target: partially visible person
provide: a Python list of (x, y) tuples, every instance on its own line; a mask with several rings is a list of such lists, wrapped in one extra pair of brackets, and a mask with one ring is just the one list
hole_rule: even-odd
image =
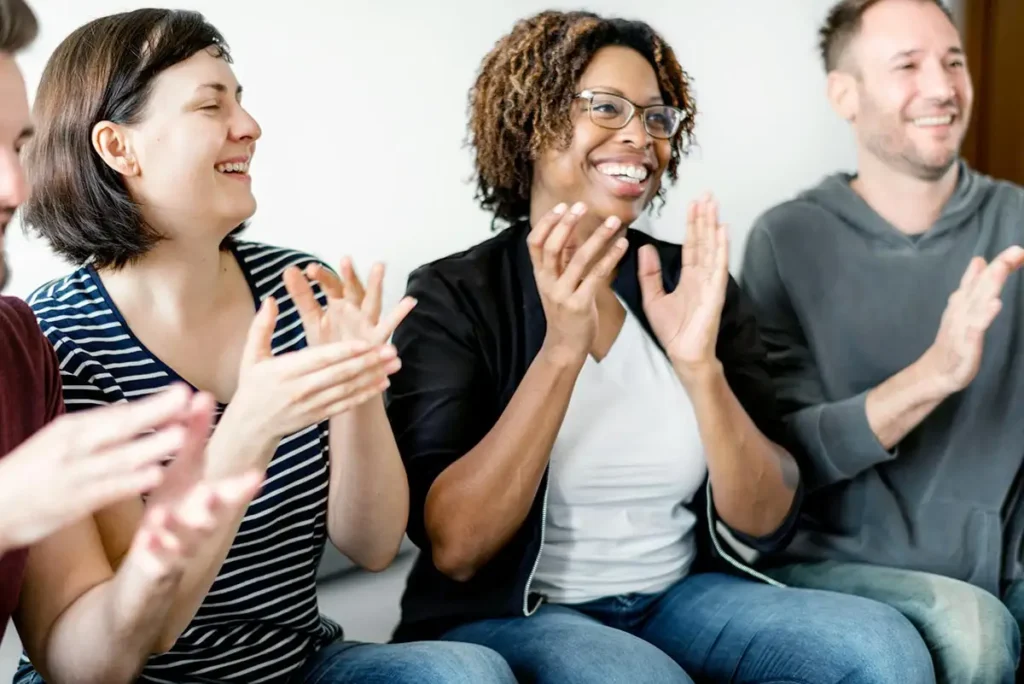
[(1021, 494), (1024, 459), (1024, 284), (1018, 271), (1024, 261), (1024, 189), (974, 172), (959, 156), (972, 111), (973, 91), (961, 40), (947, 8), (935, 0), (845, 0), (834, 6), (820, 34), (831, 105), (851, 126), (858, 147), (856, 173), (838, 173), (760, 218), (749, 235), (743, 267), (743, 286), (754, 305), (787, 425), (808, 457), (806, 513), (795, 541), (770, 576), (792, 585), (841, 591), (883, 601), (902, 611), (920, 631), (934, 656), (939, 681), (960, 684), (1013, 682), (1018, 667), (1024, 606), (1024, 519)]
[[(464, 644), (383, 645), (344, 641), (341, 626), (318, 611), (316, 573), (327, 539), (358, 565), (377, 572), (392, 563), (404, 535), (408, 508), (407, 478), (383, 407), (382, 391), (400, 363), (387, 338), (416, 302), (406, 299), (382, 316), (383, 266), (372, 269), (365, 287), (347, 262), (336, 275), (308, 254), (240, 239), (238, 233), (257, 208), (250, 179), (260, 127), (241, 104), (242, 93), (223, 36), (196, 12), (148, 9), (102, 17), (76, 30), (61, 43), (47, 63), (35, 98), (36, 134), (26, 152), (34, 190), (25, 208), (25, 222), (78, 269), (37, 289), (29, 301), (66, 374), (64, 398), (70, 412), (95, 404), (138, 400), (179, 381), (208, 392), (216, 398), (218, 419), (207, 453), (209, 473), (220, 477), (254, 469), (266, 474), (264, 487), (248, 507), (223, 524), (186, 569), (167, 618), (158, 622), (160, 653), (149, 659), (139, 678), (142, 682), (406, 682), (413, 684), (508, 684), (514, 680), (506, 663), (492, 650)], [(116, 564), (151, 503), (133, 498), (96, 515), (109, 561)], [(17, 681), (33, 680), (40, 663), (24, 660)]]
[[(231, 509), (251, 497), (260, 481), (259, 473), (246, 473), (221, 481), (208, 481), (203, 477), (205, 447), (214, 405), (207, 394), (192, 394), (179, 385), (138, 403), (63, 415), (61, 370), (28, 305), (17, 299), (0, 295), (0, 640), (12, 613), (21, 638), (50, 682), (131, 682), (152, 651), (186, 562)], [(24, 83), (13, 56), (35, 39), (36, 17), (22, 0), (0, 0), (0, 285), (7, 279), (2, 239), (16, 209), (26, 199), (27, 185), (18, 155), (32, 131)], [(92, 515), (97, 509), (146, 493), (151, 504), (115, 573), (107, 560)], [(63, 571), (68, 575), (55, 582), (52, 574)]]
[(696, 109), (688, 78), (666, 41), (644, 22), (606, 19), (591, 13), (547, 11), (521, 21), (486, 56), (469, 100), (480, 201), (503, 229), (489, 241), (416, 269), (407, 290), (419, 303), (394, 334), (404, 367), (392, 377), (388, 410), (411, 481), (410, 536), (422, 551), (408, 581), (396, 640), (430, 638), (481, 644), (501, 652), (521, 681), (546, 684), (716, 681), (850, 683), (932, 682), (929, 654), (911, 624), (890, 606), (841, 594), (782, 588), (750, 569), (728, 546), (719, 527), (766, 553), (785, 546), (799, 510), (802, 484), (797, 462), (785, 448), (758, 332), (748, 305), (728, 273), (728, 239), (711, 197), (691, 205), (685, 245), (666, 243), (630, 227), (662, 192), (664, 176), (674, 180), (693, 131)]

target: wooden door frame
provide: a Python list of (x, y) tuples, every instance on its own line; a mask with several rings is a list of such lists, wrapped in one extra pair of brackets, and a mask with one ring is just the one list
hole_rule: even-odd
[(972, 120), (962, 148), (963, 155), (970, 165), (981, 172), (1024, 185), (1024, 96), (1019, 85), (1024, 69), (1024, 0), (963, 0), (963, 41), (975, 92)]

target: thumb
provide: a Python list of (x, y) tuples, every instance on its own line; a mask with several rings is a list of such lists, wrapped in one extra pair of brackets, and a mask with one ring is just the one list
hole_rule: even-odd
[(278, 310), (275, 298), (271, 296), (264, 300), (250, 327), (242, 355), (241, 366), (244, 370), (261, 361), (271, 357), (271, 341), (275, 326)]
[(665, 292), (662, 279), (662, 270), (659, 257), (655, 248), (649, 244), (640, 248), (638, 255), (638, 276), (644, 307), (664, 296)]

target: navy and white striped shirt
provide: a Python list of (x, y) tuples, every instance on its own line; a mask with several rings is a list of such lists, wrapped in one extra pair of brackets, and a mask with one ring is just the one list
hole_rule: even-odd
[[(248, 682), (281, 681), (296, 670), (321, 646), (341, 636), (341, 627), (319, 614), (315, 578), (325, 543), (329, 478), (328, 422), (301, 430), (282, 439), (268, 467), (265, 483), (247, 511), (225, 562), (191, 624), (170, 651), (149, 659), (139, 682)], [(63, 395), (68, 412), (123, 401), (132, 401), (163, 389), (182, 378), (151, 353), (132, 333), (92, 267), (88, 266), (38, 289), (28, 300), (44, 333), (56, 351), (64, 385)], [(274, 355), (306, 347), (304, 332), (296, 310), (283, 285), (282, 273), (290, 264), (303, 268), (317, 259), (304, 253), (238, 240), (233, 249), (254, 296), (254, 306), (272, 294), (280, 307), (272, 342)], [(314, 288), (322, 305), (325, 296)], [(22, 669), (32, 671), (24, 660)]]

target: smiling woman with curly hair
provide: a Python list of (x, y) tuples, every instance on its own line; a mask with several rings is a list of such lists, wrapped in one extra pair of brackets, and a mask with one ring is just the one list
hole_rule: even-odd
[(657, 240), (629, 227), (662, 193), (662, 179), (674, 179), (692, 136), (696, 109), (688, 78), (668, 44), (647, 24), (576, 12), (545, 12), (518, 23), (486, 56), (470, 96), (470, 140), (476, 154), (478, 198), (505, 229), (466, 251), (423, 266), (410, 276), (408, 291), (419, 303), (394, 334), (403, 366), (392, 378), (387, 410), (410, 478), (410, 537), (423, 549), (409, 578), (397, 640), (440, 639), (487, 645), (505, 656), (520, 681), (559, 684), (708, 681), (852, 683), (927, 682), (932, 675), (928, 651), (909, 622), (893, 609), (860, 598), (781, 588), (745, 564), (718, 535), (721, 526), (755, 549), (768, 553), (788, 543), (802, 501), (799, 468), (786, 449), (757, 328), (729, 270), (727, 240), (710, 197), (690, 208), (686, 247)]
[(654, 69), (663, 103), (681, 110), (678, 133), (669, 142), (670, 156), (665, 174), (675, 182), (679, 164), (693, 138), (696, 108), (690, 89), (690, 78), (677, 61), (671, 47), (645, 23), (607, 20), (588, 13), (544, 12), (519, 24), (513, 32), (502, 38), (485, 59), (470, 95), (470, 140), (476, 152), (478, 199), (501, 220), (512, 221), (526, 217), (529, 212), (533, 161), (546, 149), (567, 147), (572, 141), (574, 89), (595, 54), (604, 46), (622, 44), (640, 52)]

